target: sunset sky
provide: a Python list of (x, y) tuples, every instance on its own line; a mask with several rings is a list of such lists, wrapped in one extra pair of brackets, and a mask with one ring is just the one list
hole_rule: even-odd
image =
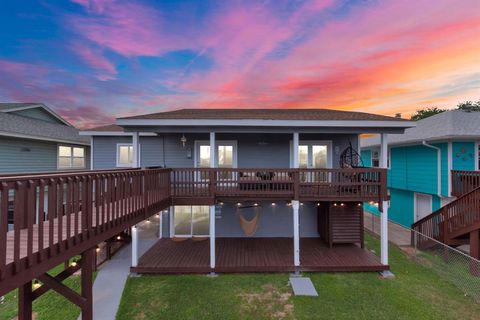
[(400, 112), (405, 117), (422, 106), (454, 107), (460, 101), (480, 99), (480, 0), (377, 0), (347, 1), (343, 0), (187, 1), (57, 0), (2, 1), (0, 5), (0, 102), (44, 102), (80, 128), (112, 123), (114, 117), (183, 108), (327, 108), (370, 112), (391, 115)]

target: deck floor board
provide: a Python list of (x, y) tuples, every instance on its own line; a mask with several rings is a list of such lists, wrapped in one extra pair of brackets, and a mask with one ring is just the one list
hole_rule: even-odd
[[(227, 273), (244, 272), (287, 272), (296, 271), (293, 262), (293, 240), (289, 238), (217, 238), (216, 243), (216, 266), (215, 271)], [(145, 273), (205, 273), (210, 271), (209, 248), (209, 239), (202, 241), (185, 240), (180, 242), (169, 239), (161, 239), (140, 258), (137, 267), (132, 268), (132, 272)], [(336, 245), (332, 248), (327, 247), (319, 238), (302, 238), (300, 243), (301, 263), (299, 270), (304, 271), (381, 271), (389, 268), (381, 264), (378, 257), (371, 252), (353, 244)]]

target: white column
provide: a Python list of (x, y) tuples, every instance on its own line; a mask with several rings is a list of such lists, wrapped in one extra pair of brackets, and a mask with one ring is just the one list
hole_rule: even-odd
[(136, 168), (140, 167), (141, 163), (140, 161), (139, 146), (139, 132), (133, 132), (132, 137), (132, 154), (133, 160), (132, 167)]
[(300, 133), (296, 132), (294, 133), (293, 134), (293, 142), (292, 146), (293, 150), (292, 168), (298, 168), (299, 166), (299, 157), (298, 153), (299, 143), (299, 134)]
[(163, 216), (164, 212), (162, 210), (159, 214), (159, 239), (162, 239), (163, 237)]
[(215, 141), (216, 137), (215, 136), (215, 132), (210, 132), (210, 166), (211, 168), (215, 168), (216, 164), (216, 150), (215, 145), (216, 145)]
[(132, 244), (131, 242), (132, 250), (132, 267), (136, 267), (138, 264), (138, 229), (136, 225), (135, 225), (133, 226), (132, 226), (131, 230)]
[(297, 200), (293, 200), (292, 203), (293, 213), (293, 217), (294, 249), (294, 266), (298, 267), (299, 265), (300, 267), (300, 244), (299, 239), (300, 241), (299, 230), (299, 201)]
[(213, 205), (214, 206), (210, 206), (210, 215), (209, 220), (210, 224), (209, 228), (210, 232), (210, 265), (211, 269), (215, 268), (216, 261), (215, 250), (215, 206)]
[[(382, 206), (383, 209), (381, 213), (381, 221), (380, 225), (381, 229), (380, 231), (381, 251), (381, 263), (387, 266), (388, 262), (388, 213), (389, 205), (388, 201), (383, 201)], [(381, 136), (380, 157), (379, 162), (381, 168), (388, 168), (387, 162), (388, 153), (387, 134), (383, 133), (382, 132)]]

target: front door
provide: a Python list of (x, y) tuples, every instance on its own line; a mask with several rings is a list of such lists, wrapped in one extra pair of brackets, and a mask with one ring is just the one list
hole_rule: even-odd
[(415, 196), (415, 215), (416, 221), (417, 221), (432, 213), (432, 196), (430, 195), (424, 194), (420, 194), (416, 193)]

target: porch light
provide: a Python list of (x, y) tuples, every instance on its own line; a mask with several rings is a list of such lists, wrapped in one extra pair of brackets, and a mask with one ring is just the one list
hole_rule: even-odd
[(159, 217), (161, 215), (158, 213), (157, 212), (156, 217)]
[(96, 252), (100, 252), (100, 247), (98, 246), (96, 246)]
[(258, 203), (254, 203), (254, 206), (258, 206)]
[(358, 203), (357, 206), (362, 206), (362, 203)]
[(241, 203), (237, 203), (237, 206), (240, 207), (241, 205)]
[(272, 206), (276, 206), (276, 203), (274, 202), (271, 203)]
[(183, 146), (184, 148), (187, 141), (187, 139), (183, 133), (182, 136), (180, 140)]
[(305, 203), (301, 202), (300, 205), (303, 206), (304, 204)]
[(287, 202), (287, 206), (291, 206), (293, 204), (291, 202)]
[(219, 202), (218, 204), (222, 206), (224, 203), (225, 202)]
[(337, 203), (334, 203), (333, 206), (337, 206)]
[(146, 219), (148, 220), (145, 222), (150, 223), (150, 219)]
[(345, 204), (343, 203), (341, 203), (340, 206), (345, 206)]
[(117, 240), (121, 240), (121, 236), (117, 236), (116, 238)]
[(32, 284), (33, 289), (36, 289), (40, 287), (41, 285), (38, 280), (35, 279), (33, 282), (33, 286)]
[(70, 264), (70, 266), (74, 267), (78, 264), (77, 263), (76, 261), (72, 261)]
[(320, 206), (320, 203), (317, 203), (317, 206)]

